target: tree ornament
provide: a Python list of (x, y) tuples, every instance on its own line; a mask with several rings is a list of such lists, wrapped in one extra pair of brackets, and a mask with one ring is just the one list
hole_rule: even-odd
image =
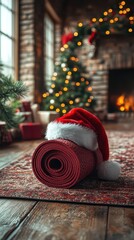
[(62, 35), (62, 40), (61, 38), (62, 42), (62, 45), (66, 44), (70, 41), (72, 41), (73, 37), (73, 33), (71, 31), (70, 33)]
[(88, 39), (89, 43), (92, 44), (95, 39), (97, 32), (95, 28), (92, 28), (91, 31), (92, 31), (91, 34)]

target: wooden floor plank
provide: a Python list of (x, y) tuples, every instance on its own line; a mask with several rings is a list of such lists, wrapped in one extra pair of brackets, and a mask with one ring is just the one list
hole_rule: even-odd
[(11, 239), (18, 240), (25, 240), (23, 239), (32, 240), (38, 240), (36, 239), (45, 240), (53, 240), (51, 239), (58, 240), (105, 240), (106, 223), (107, 217), (107, 212), (108, 208), (104, 206), (92, 206), (75, 204), (51, 203), (39, 202), (26, 218), (18, 229), (12, 235)]
[(111, 207), (109, 208), (108, 223), (108, 227), (107, 240), (133, 240), (134, 238), (134, 209), (132, 208), (123, 208)]
[(43, 139), (41, 140), (31, 141), (27, 141), (19, 142), (15, 143), (15, 142), (10, 145), (7, 147), (2, 147), (0, 150), (0, 169), (1, 169), (7, 166), (11, 163), (15, 161), (25, 154), (30, 153), (28, 152), (34, 151), (34, 150), (39, 144), (39, 143), (43, 141)]
[(10, 234), (21, 222), (24, 218), (26, 216), (36, 203), (35, 201), (26, 201), (5, 199), (0, 199), (0, 240), (6, 240), (7, 238)]

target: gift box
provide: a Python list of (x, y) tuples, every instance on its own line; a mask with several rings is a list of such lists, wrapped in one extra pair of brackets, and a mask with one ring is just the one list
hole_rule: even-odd
[(21, 133), (23, 141), (24, 140), (40, 139), (42, 138), (42, 127), (40, 123), (31, 123), (27, 122), (29, 123), (21, 123), (19, 126)]

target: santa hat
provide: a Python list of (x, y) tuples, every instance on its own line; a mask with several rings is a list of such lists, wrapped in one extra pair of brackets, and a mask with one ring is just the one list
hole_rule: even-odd
[(107, 136), (104, 128), (101, 122), (95, 115), (88, 111), (82, 108), (75, 108), (71, 110), (66, 114), (61, 117), (58, 118), (54, 121), (49, 123), (47, 129), (46, 133), (46, 137), (48, 140), (57, 139), (62, 138), (60, 139), (65, 139), (70, 140), (81, 146), (86, 148), (92, 151), (97, 151), (97, 149), (99, 149), (102, 155), (103, 162), (100, 163), (97, 167), (98, 172), (98, 176), (103, 179), (110, 180), (114, 180), (118, 178), (120, 173), (120, 166), (117, 162), (113, 161), (107, 161), (109, 158), (109, 145)]

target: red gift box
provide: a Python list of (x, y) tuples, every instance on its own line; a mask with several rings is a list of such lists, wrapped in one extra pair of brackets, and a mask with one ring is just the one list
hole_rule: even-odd
[(42, 127), (40, 123), (21, 123), (19, 126), (21, 133), (23, 141), (24, 140), (40, 139), (42, 138)]

